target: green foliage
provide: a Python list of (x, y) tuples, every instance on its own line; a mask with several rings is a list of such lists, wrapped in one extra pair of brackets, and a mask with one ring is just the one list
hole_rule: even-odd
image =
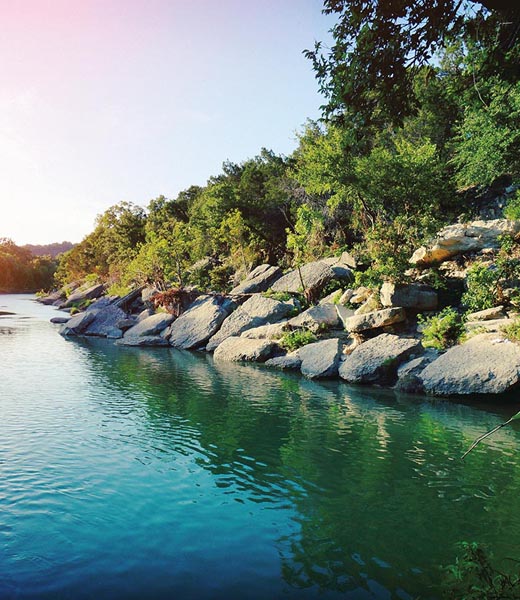
[(508, 325), (504, 326), (501, 330), (508, 339), (514, 342), (520, 342), (520, 318), (516, 318), (513, 322)]
[(499, 570), (491, 563), (492, 555), (484, 547), (476, 543), (461, 542), (460, 546), (463, 553), (456, 558), (455, 563), (447, 567), (448, 579), (446, 586), (446, 597), (455, 600), (511, 600), (520, 598), (520, 574), (514, 573), (507, 573)]
[(504, 216), (511, 220), (520, 220), (520, 193), (518, 190), (513, 197), (509, 201), (504, 209)]
[(131, 291), (131, 287), (130, 286), (126, 286), (119, 283), (113, 283), (107, 290), (107, 295), (112, 296), (116, 296), (123, 297)]
[(43, 289), (49, 290), (52, 286), (54, 273), (56, 269), (56, 261), (49, 256), (34, 256), (27, 249), (17, 246), (12, 240), (5, 238), (0, 238), (0, 292), (33, 292)]
[(306, 329), (297, 329), (286, 333), (282, 336), (278, 342), (280, 346), (289, 352), (291, 352), (303, 346), (316, 341), (317, 337), (310, 331)]
[(414, 76), (422, 70), (432, 71), (436, 52), (455, 42), (467, 53), (473, 52), (473, 83), (476, 79), (475, 70), (479, 76), (498, 72), (506, 80), (516, 80), (519, 54), (518, 31), (518, 16), (512, 18), (506, 3), (480, 2), (475, 10), (467, 11), (455, 0), (448, 0), (434, 7), (428, 0), (409, 0), (393, 3), (382, 0), (352, 2), (348, 0), (324, 0), (324, 13), (335, 16), (337, 20), (331, 30), (333, 42), (325, 52), (321, 42), (316, 43), (314, 49), (304, 52), (311, 61), (325, 99), (324, 116), (344, 122), (366, 134), (367, 125), (387, 123), (402, 125), (406, 117), (417, 112), (418, 97), (414, 84)]
[(292, 295), (290, 293), (286, 292), (276, 292), (271, 289), (266, 290), (268, 291), (262, 293), (262, 296), (266, 298), (270, 298), (282, 302), (287, 302), (291, 300), (292, 299)]
[(293, 230), (287, 230), (287, 249), (293, 252), (294, 258), (294, 263), (297, 267), (305, 262), (316, 259), (323, 255), (324, 250), (323, 223), (323, 216), (318, 211), (307, 204), (302, 204), (297, 211), (297, 218)]
[(512, 285), (516, 286), (515, 282), (520, 276), (520, 248), (516, 240), (510, 236), (505, 235), (500, 238), (500, 250), (494, 263), (490, 265), (479, 262), (472, 265), (468, 270), (466, 278), (467, 291), (462, 295), (462, 304), (470, 311), (476, 311), (507, 303), (515, 305), (519, 302), (518, 294), (512, 297), (505, 297), (504, 290)]
[(145, 239), (145, 226), (146, 216), (142, 208), (127, 202), (122, 202), (111, 207), (96, 219), (96, 226), (93, 232), (89, 234), (76, 246), (61, 256), (60, 264), (56, 274), (56, 282), (61, 285), (74, 281), (81, 280), (87, 275), (92, 274), (106, 280), (110, 279), (115, 280), (120, 278), (130, 261), (134, 258)]
[(520, 82), (512, 86), (507, 82), (498, 82), (489, 86), (489, 90), (481, 92), (486, 96), (482, 101), (476, 100), (466, 107), (463, 120), (457, 129), (457, 135), (454, 142), (454, 164), (457, 170), (457, 178), (460, 185), (483, 184), (491, 184), (496, 178), (505, 173), (510, 173), (515, 178), (520, 177), (520, 158), (518, 150), (520, 146)]
[(429, 317), (425, 317), (419, 314), (419, 322), (422, 326), (422, 343), (424, 347), (429, 347), (442, 350), (456, 344), (463, 333), (464, 327), (459, 313), (454, 309), (450, 307), (443, 310), (437, 314)]
[(479, 311), (490, 308), (498, 304), (497, 293), (498, 289), (497, 286), (500, 273), (495, 265), (489, 265), (477, 262), (470, 267), (467, 272), (466, 279), (467, 290), (463, 295), (461, 300), (463, 305), (471, 312)]

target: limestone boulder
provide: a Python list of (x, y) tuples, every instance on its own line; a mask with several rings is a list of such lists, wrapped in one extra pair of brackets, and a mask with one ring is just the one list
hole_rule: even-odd
[(159, 289), (154, 286), (149, 286), (142, 289), (141, 294), (141, 300), (145, 307), (149, 309), (154, 309), (153, 296), (159, 292)]
[(516, 386), (520, 380), (520, 346), (493, 333), (484, 333), (471, 338), (467, 342), (452, 348), (428, 365), (419, 375), (423, 383), (424, 389), (427, 393), (444, 396), (476, 394), (497, 394), (502, 393)]
[(348, 382), (365, 384), (369, 383), (390, 384), (394, 382), (397, 377), (397, 370), (399, 365), (414, 355), (422, 354), (423, 350), (421, 343), (417, 339), (405, 338), (385, 333), (369, 340), (356, 347), (352, 353), (344, 360), (339, 369), (339, 376)]
[(241, 333), (241, 337), (245, 337), (251, 339), (263, 339), (274, 340), (279, 339), (288, 328), (288, 324), (287, 320), (283, 320), (277, 323), (264, 325), (247, 330)]
[(57, 290), (45, 296), (37, 297), (37, 301), (45, 305), (52, 305), (57, 302), (61, 303), (65, 296), (64, 292), (61, 290)]
[(180, 315), (173, 323), (169, 329), (168, 336), (171, 345), (175, 347), (186, 349), (191, 349), (204, 346), (207, 342), (218, 330), (223, 322), (233, 309), (235, 305), (227, 299), (221, 296), (201, 296), (191, 304), (187, 311)]
[(486, 332), (501, 332), (503, 328), (514, 323), (516, 319), (510, 318), (501, 318), (499, 319), (485, 320), (471, 321), (467, 321), (464, 325), (465, 329), (468, 333), (475, 332), (483, 333)]
[(64, 336), (72, 336), (82, 334), (91, 322), (95, 319), (96, 313), (94, 310), (89, 312), (85, 311), (77, 314), (73, 316), (60, 328), (59, 333)]
[(136, 319), (132, 318), (124, 318), (119, 321), (116, 322), (115, 327), (116, 327), (122, 331), (126, 331), (132, 327), (136, 324)]
[(144, 337), (158, 335), (162, 332), (172, 323), (174, 319), (173, 315), (166, 313), (157, 313), (146, 318), (138, 322), (124, 333), (124, 339)]
[(296, 370), (300, 369), (302, 362), (301, 358), (298, 351), (293, 352), (283, 356), (279, 356), (271, 358), (265, 362), (266, 366), (282, 370)]
[(160, 335), (144, 335), (140, 336), (132, 336), (128, 337), (126, 336), (116, 341), (117, 345), (127, 346), (148, 347), (164, 347), (169, 345), (167, 339)]
[(338, 373), (338, 369), (341, 353), (341, 343), (338, 337), (330, 339), (323, 340), (309, 344), (298, 349), (298, 355), (301, 360), (301, 371), (303, 375), (311, 379), (318, 378), (335, 377)]
[(155, 310), (151, 308), (144, 308), (137, 316), (137, 321), (141, 321), (155, 314)]
[[(304, 290), (301, 288), (305, 288), (312, 294), (316, 294), (330, 281), (336, 276), (331, 266), (322, 261), (316, 261), (303, 265), (300, 270), (301, 272), (301, 278), (298, 269), (293, 270), (284, 275), (275, 282), (271, 287), (273, 291), (278, 292), (300, 293)], [(304, 284), (302, 287), (302, 279)]]
[(367, 301), (373, 293), (371, 289), (363, 286), (362, 286), (354, 290), (350, 297), (349, 301), (351, 305), (358, 305), (363, 303)]
[(414, 309), (420, 311), (425, 311), (436, 310), (438, 306), (438, 297), (437, 292), (428, 286), (417, 284), (400, 285), (392, 283), (386, 282), (381, 286), (380, 295), (381, 304), (385, 307), (400, 307)]
[(214, 353), (214, 359), (219, 360), (237, 362), (243, 361), (252, 362), (265, 362), (272, 354), (276, 347), (275, 343), (269, 340), (251, 339), (236, 336), (232, 336), (226, 338), (216, 349)]
[(306, 328), (316, 333), (321, 330), (338, 327), (340, 325), (340, 321), (336, 307), (334, 304), (323, 304), (321, 305), (313, 306), (288, 321), (288, 325), (292, 328)]
[(419, 375), (429, 364), (439, 356), (439, 351), (429, 348), (422, 355), (404, 363), (398, 368), (397, 373), (398, 380), (393, 388), (400, 392), (411, 393), (423, 393), (423, 384)]
[(514, 235), (520, 231), (520, 221), (513, 221), (505, 219), (481, 220), (465, 224), (454, 224), (440, 230), (434, 240), (428, 245), (422, 247), (415, 251), (410, 260), (411, 263), (420, 267), (424, 267), (443, 262), (459, 254), (478, 251), (487, 248), (498, 248), (499, 244), (498, 238), (503, 234)]
[(353, 315), (345, 320), (345, 329), (350, 332), (357, 333), (373, 329), (384, 327), (406, 321), (406, 314), (403, 308), (389, 308), (358, 315)]
[(350, 289), (345, 290), (341, 297), (339, 299), (338, 304), (343, 305), (345, 305), (349, 303), (351, 299), (354, 294), (354, 290)]
[(266, 264), (262, 264), (257, 267), (237, 286), (229, 293), (232, 295), (254, 293), (258, 293), (268, 290), (274, 282), (282, 276), (282, 271), (279, 267)]
[(359, 306), (356, 309), (354, 314), (359, 315), (365, 314), (376, 311), (381, 308), (381, 307), (377, 294), (372, 294)]
[(61, 306), (63, 308), (68, 308), (85, 301), (98, 298), (103, 295), (105, 288), (103, 284), (96, 284), (98, 285), (91, 286), (85, 289), (80, 289), (73, 292)]
[(227, 338), (233, 336), (239, 336), (242, 332), (281, 320), (294, 310), (294, 304), (283, 302), (270, 298), (266, 298), (260, 294), (254, 294), (225, 320), (218, 332), (210, 338), (206, 347), (207, 351), (212, 351), (218, 346)]
[(467, 321), (484, 321), (500, 319), (507, 318), (507, 315), (505, 311), (504, 306), (499, 306), (467, 314), (466, 317)]
[(95, 309), (88, 309), (87, 312), (95, 312), (95, 317), (84, 330), (84, 335), (90, 335), (94, 336), (107, 337), (109, 331), (116, 327), (116, 324), (120, 321), (126, 318), (126, 314), (123, 310), (112, 304), (109, 304), (103, 308)]
[(347, 307), (341, 304), (334, 305), (335, 306), (338, 317), (343, 328), (345, 328), (348, 320), (350, 317), (354, 316), (355, 312), (354, 310)]
[(117, 327), (111, 327), (106, 330), (106, 337), (109, 339), (119, 339), (123, 337), (123, 331)]

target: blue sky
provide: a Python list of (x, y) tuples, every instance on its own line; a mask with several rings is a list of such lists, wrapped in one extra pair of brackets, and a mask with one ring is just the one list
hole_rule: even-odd
[(0, 88), (0, 236), (11, 237), (17, 243), (46, 243), (65, 240), (78, 241), (93, 228), (95, 216), (122, 199), (144, 205), (160, 194), (172, 197), (192, 184), (204, 184), (209, 176), (219, 173), (223, 160), (239, 162), (258, 153), (262, 146), (287, 155), (296, 146), (295, 133), (308, 118), (318, 118), (321, 99), (310, 63), (301, 53), (318, 39), (325, 39), (332, 22), (322, 14), (319, 0), (57, 0), (0, 0), (0, 18), (3, 30), (0, 40), (1, 83)]

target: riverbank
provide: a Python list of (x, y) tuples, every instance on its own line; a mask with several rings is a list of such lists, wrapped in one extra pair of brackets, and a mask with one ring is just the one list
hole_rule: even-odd
[(62, 338), (48, 320), (58, 312), (27, 297), (0, 298), (2, 309), (17, 314), (0, 321), (10, 332), (0, 344), (2, 382), (0, 436), (4, 461), (0, 490), (3, 499), (1, 548), (5, 567), (0, 573), (0, 596), (7, 599), (75, 597), (234, 598), (245, 588), (252, 599), (274, 598), (339, 600), (348, 596), (441, 598), (445, 574), (438, 566), (454, 563), (460, 540), (477, 540), (493, 548), (496, 559), (517, 555), (516, 542), (520, 533), (519, 486), (514, 477), (520, 461), (520, 432), (516, 426), (500, 430), (463, 461), (459, 458), (477, 436), (506, 419), (511, 409), (468, 396), (462, 403), (434, 401), (367, 386), (352, 386), (333, 379), (310, 380), (294, 372), (276, 372), (261, 365), (214, 361), (210, 354), (162, 348), (118, 347), (106, 339), (93, 336)]
[[(97, 336), (113, 339), (115, 344), (125, 346), (162, 346), (213, 353), (214, 361), (263, 363), (272, 368), (298, 371), (310, 379), (339, 378), (349, 383), (393, 387), (404, 393), (424, 393), (439, 396), (461, 396), (471, 394), (501, 394), (515, 388), (520, 383), (520, 346), (507, 337), (507, 328), (516, 323), (516, 311), (512, 305), (467, 313), (458, 324), (458, 335), (445, 349), (425, 338), (425, 320), (429, 314), (441, 327), (447, 293), (464, 287), (464, 279), (472, 266), (467, 266), (461, 277), (450, 263), (457, 257), (472, 255), (469, 265), (498, 253), (501, 236), (517, 234), (520, 222), (496, 219), (446, 227), (430, 245), (416, 251), (410, 262), (415, 264), (414, 281), (401, 285), (386, 283), (376, 288), (353, 285), (358, 264), (349, 253), (312, 262), (286, 273), (274, 265), (259, 265), (228, 294), (204, 293), (194, 288), (175, 289), (164, 292), (148, 287), (134, 290), (122, 298), (106, 296), (104, 285), (70, 286), (38, 300), (77, 314), (55, 318), (63, 336)], [(432, 265), (444, 264), (446, 278), (452, 289), (439, 290), (422, 282), (421, 273)]]

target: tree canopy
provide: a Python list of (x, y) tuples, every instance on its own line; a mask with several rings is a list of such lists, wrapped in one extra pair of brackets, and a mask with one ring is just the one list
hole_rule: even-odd
[(519, 43), (520, 21), (520, 8), (511, 2), (488, 0), (477, 2), (465, 2), (458, 0), (324, 0), (324, 13), (337, 16), (337, 21), (331, 30), (334, 43), (330, 49), (324, 49), (322, 42), (316, 42), (314, 49), (304, 52), (312, 60), (321, 91), (328, 101), (323, 108), (327, 118), (345, 119), (345, 113), (359, 129), (374, 121), (383, 121), (401, 125), (406, 117), (415, 113), (418, 107), (414, 84), (414, 79), (420, 69), (426, 66), (433, 66), (435, 53), (455, 42), (467, 49), (479, 50), (474, 52), (473, 79), (495, 73), (510, 81), (518, 80), (520, 53)]

